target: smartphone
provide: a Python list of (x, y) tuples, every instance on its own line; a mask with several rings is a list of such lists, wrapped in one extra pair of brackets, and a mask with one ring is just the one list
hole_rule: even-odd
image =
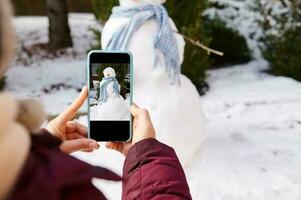
[(88, 53), (87, 64), (88, 94), (88, 110), (89, 138), (99, 141), (113, 141), (126, 142), (131, 140), (132, 132), (132, 117), (129, 109), (132, 102), (132, 93), (133, 89), (132, 78), (132, 57), (130, 53), (126, 51), (107, 51), (93, 50)]

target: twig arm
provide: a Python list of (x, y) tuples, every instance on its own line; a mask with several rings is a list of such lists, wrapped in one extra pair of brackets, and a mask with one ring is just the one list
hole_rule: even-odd
[(193, 45), (205, 50), (205, 52), (206, 50), (209, 56), (212, 53), (220, 56), (224, 56), (224, 52), (222, 52), (217, 50), (211, 49), (213, 48), (207, 47), (207, 46), (203, 44), (198, 41), (196, 41), (189, 37), (183, 34), (179, 34), (181, 33), (175, 31), (175, 33), (182, 35), (184, 38), (186, 40), (192, 44)]

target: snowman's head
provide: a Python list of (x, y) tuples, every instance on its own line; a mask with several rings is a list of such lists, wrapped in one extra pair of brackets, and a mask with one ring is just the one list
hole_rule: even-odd
[(110, 67), (106, 68), (105, 68), (103, 72), (103, 74), (105, 78), (112, 77), (116, 77), (116, 74), (114, 69)]
[(167, 1), (165, 0), (119, 0), (121, 6), (133, 6), (138, 5), (149, 4), (158, 5), (163, 4)]

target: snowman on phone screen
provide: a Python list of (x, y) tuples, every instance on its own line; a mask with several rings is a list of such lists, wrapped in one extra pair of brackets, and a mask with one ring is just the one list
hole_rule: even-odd
[(114, 69), (110, 67), (104, 69), (103, 74), (104, 76), (99, 85), (98, 91), (99, 93), (97, 111), (97, 119), (100, 120), (129, 120), (129, 110), (127, 105), (124, 99), (120, 94), (120, 85), (117, 80), (116, 78), (116, 74)]
[(149, 110), (156, 132), (158, 139), (174, 148), (183, 164), (187, 165), (198, 151), (205, 138), (205, 127), (206, 121), (203, 113), (201, 99), (195, 87), (192, 83), (186, 76), (181, 74), (181, 65), (183, 61), (185, 42), (182, 35), (178, 34), (175, 24), (168, 16), (167, 12), (163, 5), (166, 0), (120, 0), (120, 6), (114, 8), (111, 16), (105, 25), (102, 32), (102, 48), (112, 50), (127, 50), (131, 52), (133, 56), (133, 101), (138, 105)]

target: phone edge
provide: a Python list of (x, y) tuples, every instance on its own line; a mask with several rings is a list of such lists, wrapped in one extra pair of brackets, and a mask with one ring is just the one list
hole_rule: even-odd
[[(89, 107), (90, 103), (90, 88), (89, 90), (90, 84), (90, 77), (89, 79), (90, 71), (90, 55), (93, 53), (126, 53), (129, 55), (130, 59), (130, 82), (131, 86), (130, 91), (130, 107), (133, 103), (133, 57), (131, 53), (132, 52), (127, 51), (111, 50), (90, 50), (87, 55), (87, 61), (86, 66), (87, 70), (86, 77), (87, 81), (88, 98), (87, 103), (88, 103), (87, 107), (88, 111), (88, 138), (92, 139), (90, 133), (90, 111)], [(133, 134), (133, 118), (130, 112), (130, 135), (128, 140), (124, 141), (115, 141), (118, 142), (129, 142), (132, 140)], [(103, 141), (96, 141), (99, 142), (105, 142)]]

